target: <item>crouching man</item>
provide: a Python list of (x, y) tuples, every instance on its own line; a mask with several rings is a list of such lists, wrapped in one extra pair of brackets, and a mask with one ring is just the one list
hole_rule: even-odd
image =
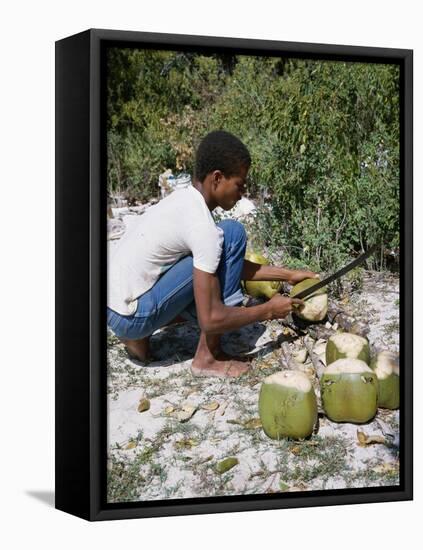
[(259, 265), (245, 260), (247, 237), (243, 224), (233, 220), (225, 220), (215, 225), (211, 212), (218, 206), (225, 210), (232, 209), (245, 191), (247, 174), (251, 164), (251, 157), (246, 147), (239, 139), (227, 132), (215, 131), (207, 135), (201, 142), (196, 153), (193, 185), (174, 191), (140, 217), (125, 234), (109, 258), (108, 267), (108, 298), (107, 319), (109, 327), (124, 342), (131, 357), (144, 361), (150, 359), (149, 336), (160, 327), (188, 320), (196, 320), (201, 330), (198, 346), (190, 369), (195, 376), (239, 376), (249, 370), (248, 362), (226, 355), (220, 347), (221, 334), (258, 321), (283, 318), (301, 301), (277, 294), (266, 303), (247, 308), (242, 306), (243, 295), (240, 284), (242, 280), (260, 281), (285, 280), (292, 284), (316, 275), (309, 271), (292, 270), (281, 267)]

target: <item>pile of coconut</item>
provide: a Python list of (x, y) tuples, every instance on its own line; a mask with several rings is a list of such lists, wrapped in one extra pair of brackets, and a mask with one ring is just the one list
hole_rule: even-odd
[[(325, 368), (320, 374), (320, 390), (321, 406), (326, 416), (333, 422), (346, 422), (360, 424), (368, 422), (374, 418), (379, 407), (389, 409), (398, 409), (400, 390), (398, 356), (390, 351), (383, 351), (371, 358), (369, 342), (366, 337), (348, 332), (337, 332), (328, 338), (325, 350)], [(283, 370), (264, 378), (259, 395), (259, 412), (264, 432), (273, 439), (287, 438), (300, 439), (308, 437), (312, 434), (317, 421), (318, 411), (318, 402), (310, 376), (300, 370)], [(326, 319), (328, 304), (328, 296), (325, 289), (321, 289), (305, 299), (305, 306), (296, 312), (297, 317), (313, 323)], [(256, 297), (263, 296), (270, 298), (281, 289), (280, 282), (257, 282), (245, 281), (246, 292)], [(292, 297), (315, 283), (317, 279), (308, 279), (294, 286), (291, 292)], [(265, 263), (263, 256), (251, 255), (246, 258), (256, 263)]]
[[(329, 338), (326, 348), (326, 367), (320, 379), (321, 405), (326, 416), (333, 422), (347, 422), (359, 424), (365, 423), (373, 419), (379, 407), (389, 409), (398, 409), (400, 395), (398, 358), (394, 353), (387, 351), (380, 352), (370, 361), (369, 345), (367, 339), (358, 335), (347, 333), (337, 333)], [(264, 431), (270, 438), (277, 439), (285, 437), (296, 439), (306, 438), (311, 435), (317, 420), (318, 403), (315, 391), (308, 375), (298, 370), (283, 370), (265, 378), (260, 389), (259, 400), (259, 413)]]

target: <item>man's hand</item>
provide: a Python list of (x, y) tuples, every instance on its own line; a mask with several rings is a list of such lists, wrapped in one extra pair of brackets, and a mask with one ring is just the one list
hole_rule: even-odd
[(272, 319), (278, 319), (286, 317), (290, 312), (299, 307), (304, 306), (304, 301), (296, 298), (291, 298), (280, 294), (276, 294), (269, 300), (268, 305), (271, 311)]
[(294, 285), (308, 278), (314, 278), (319, 279), (319, 275), (311, 271), (301, 270), (292, 270), (289, 276), (290, 277), (286, 279), (289, 284)]

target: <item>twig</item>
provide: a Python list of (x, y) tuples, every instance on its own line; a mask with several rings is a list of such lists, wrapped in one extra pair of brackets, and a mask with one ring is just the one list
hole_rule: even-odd
[(343, 218), (339, 227), (337, 228), (336, 233), (336, 239), (335, 237), (336, 244), (338, 243), (340, 234), (345, 224), (346, 215), (347, 211), (346, 206), (346, 202), (344, 205), (344, 213)]
[(223, 403), (220, 408), (220, 416), (223, 416), (225, 413), (227, 407), (229, 403), (229, 401), (227, 401)]
[(270, 482), (264, 491), (264, 493), (268, 492), (275, 480), (276, 476), (279, 473), (277, 472), (272, 472), (270, 476), (267, 478), (265, 482), (269, 480), (270, 478)]
[(325, 369), (325, 365), (324, 364), (319, 357), (313, 350), (313, 343), (310, 342), (311, 338), (311, 337), (307, 338), (307, 337), (303, 339), (304, 344), (307, 350), (316, 372), (318, 378), (320, 379), (323, 374)]

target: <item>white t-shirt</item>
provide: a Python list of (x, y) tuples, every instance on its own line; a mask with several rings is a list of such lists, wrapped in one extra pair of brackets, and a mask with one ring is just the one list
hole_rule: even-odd
[(137, 310), (137, 298), (150, 289), (161, 275), (181, 258), (192, 253), (194, 267), (209, 273), (215, 273), (221, 257), (224, 234), (221, 228), (217, 227), (202, 195), (197, 189), (190, 185), (186, 188), (177, 189), (157, 204), (151, 207), (134, 222), (108, 257), (108, 307), (123, 315), (131, 315)]

